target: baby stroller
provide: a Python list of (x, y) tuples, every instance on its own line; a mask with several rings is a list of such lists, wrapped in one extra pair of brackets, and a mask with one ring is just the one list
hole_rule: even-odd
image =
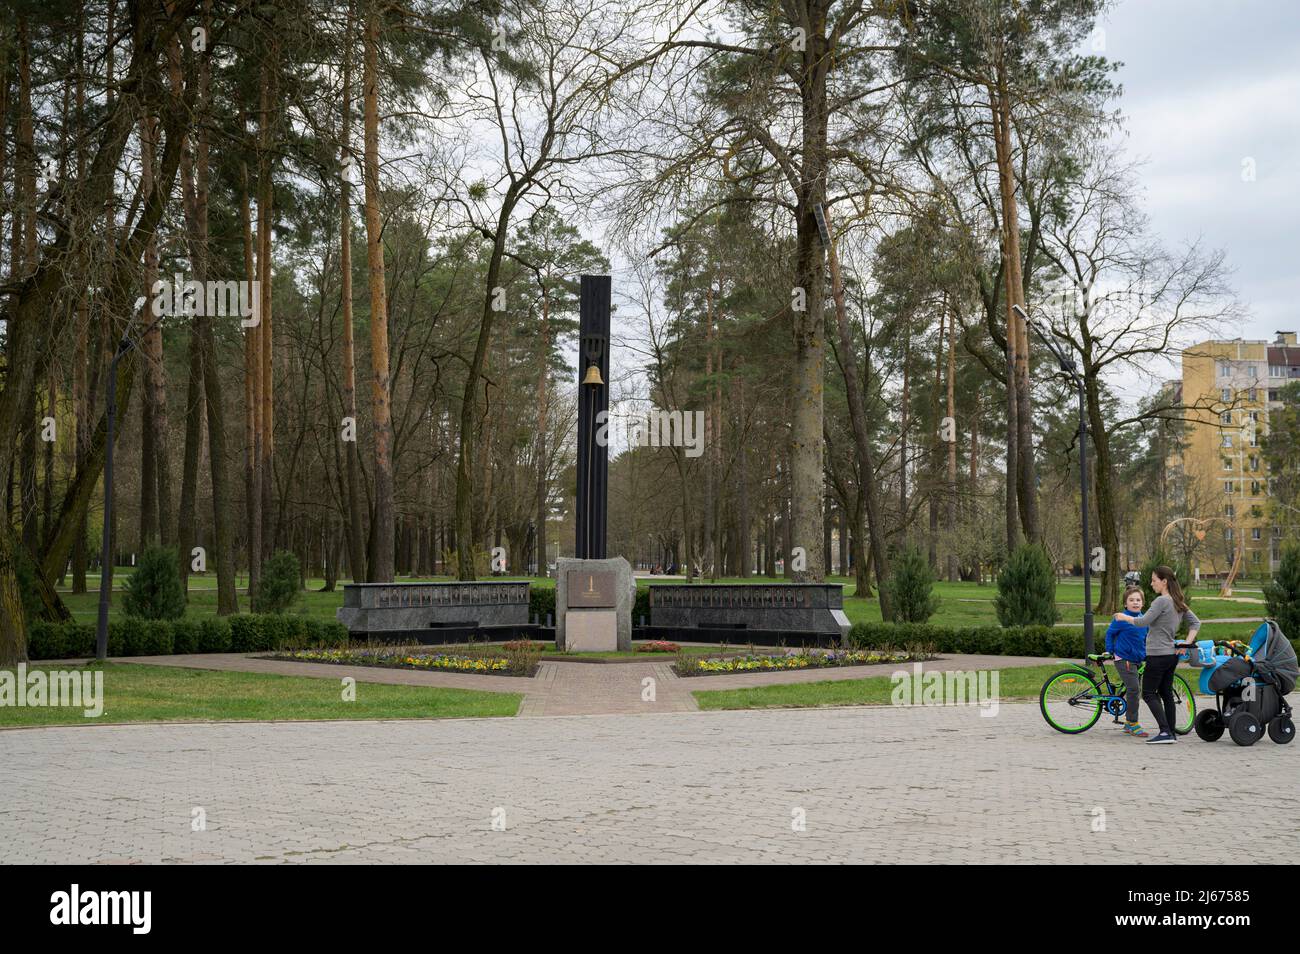
[(1204, 741), (1218, 741), (1226, 728), (1233, 741), (1242, 746), (1253, 745), (1266, 732), (1276, 744), (1290, 743), (1296, 734), (1291, 709), (1285, 698), (1294, 688), (1300, 671), (1295, 650), (1273, 620), (1266, 620), (1256, 631), (1248, 645), (1236, 640), (1226, 642), (1198, 641), (1191, 651), (1190, 663), (1201, 668), (1200, 693), (1216, 695), (1216, 709), (1206, 709), (1195, 718), (1195, 733)]

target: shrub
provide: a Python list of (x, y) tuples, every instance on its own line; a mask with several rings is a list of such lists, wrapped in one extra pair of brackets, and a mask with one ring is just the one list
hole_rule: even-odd
[(681, 647), (676, 643), (670, 641), (660, 640), (654, 640), (635, 647), (635, 652), (640, 653), (677, 653), (681, 652)]
[(298, 558), (291, 552), (282, 550), (274, 553), (262, 567), (262, 575), (256, 592), (253, 597), (253, 608), (256, 613), (281, 614), (291, 607), (300, 595), (302, 586), (301, 570)]
[(201, 626), (197, 621), (181, 619), (171, 623), (173, 652), (177, 654), (193, 654), (200, 652), (200, 644)]
[(640, 626), (643, 618), (648, 622), (650, 614), (650, 590), (648, 586), (642, 587), (638, 585), (632, 609), (632, 626)]
[(916, 547), (908, 547), (901, 552), (892, 565), (890, 575), (884, 585), (892, 599), (896, 621), (907, 623), (925, 623), (939, 607), (940, 599), (933, 595), (933, 585), (936, 578), (927, 558)]
[(145, 633), (145, 620), (137, 617), (125, 616), (111, 623), (109, 627), (108, 652), (109, 656), (133, 656), (144, 655)]
[[(145, 620), (135, 617), (123, 617), (110, 622), (108, 653), (113, 656), (130, 656), (222, 652), (263, 652), (302, 646), (340, 647), (348, 643), (347, 627), (334, 621), (315, 620), (307, 617), (245, 614), (231, 617), (196, 620)], [(94, 656), (95, 648), (95, 625), (70, 622), (57, 624), (38, 620), (29, 630), (28, 657), (34, 660)]]
[(1300, 640), (1300, 546), (1290, 546), (1284, 550), (1275, 578), (1264, 585), (1264, 595), (1268, 613), (1277, 623), (1283, 633), (1293, 640)]
[(674, 665), (674, 669), (677, 675), (685, 677), (701, 674), (701, 660), (699, 654), (680, 652), (676, 657)]
[(205, 619), (200, 622), (199, 637), (199, 651), (205, 653), (230, 652), (232, 643), (232, 629), (230, 621), (231, 617), (223, 617)]
[(174, 549), (150, 548), (144, 552), (137, 567), (124, 586), (123, 611), (128, 616), (149, 620), (173, 620), (184, 616), (186, 601), (180, 578), (176, 553)]
[(1040, 545), (1026, 544), (1015, 549), (997, 577), (998, 594), (994, 603), (1001, 626), (1052, 626), (1059, 618), (1055, 603), (1055, 577), (1050, 559), (1045, 550)]
[(1035, 625), (1003, 628), (995, 626), (945, 627), (922, 624), (858, 623), (850, 630), (850, 644), (858, 648), (885, 649), (896, 646), (923, 645), (941, 653), (991, 655), (1020, 655), (1045, 657), (1080, 658), (1084, 651), (1082, 630)]
[(507, 643), (504, 649), (508, 670), (512, 673), (518, 675), (531, 675), (537, 667), (540, 659), (541, 651), (537, 644), (521, 640)]
[(544, 626), (549, 615), (554, 623), (556, 604), (556, 591), (555, 586), (530, 585), (529, 592), (529, 620), (535, 619)]
[(171, 655), (174, 651), (173, 622), (162, 620), (151, 620), (144, 623), (142, 637), (140, 643), (141, 655)]

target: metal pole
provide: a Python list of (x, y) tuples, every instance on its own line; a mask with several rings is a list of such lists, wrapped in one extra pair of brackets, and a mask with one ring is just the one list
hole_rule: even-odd
[(1087, 450), (1088, 432), (1086, 412), (1086, 394), (1083, 380), (1076, 376), (1079, 398), (1080, 470), (1081, 500), (1081, 517), (1084, 555), (1083, 572), (1085, 610), (1084, 617), (1084, 642), (1085, 656), (1094, 653), (1094, 616), (1091, 589), (1091, 556), (1087, 464)]
[(104, 518), (102, 535), (101, 575), (98, 610), (96, 646), (96, 658), (100, 661), (106, 660), (108, 641), (108, 623), (109, 605), (112, 581), (112, 526), (114, 435), (116, 403), (116, 383), (118, 362), (129, 348), (129, 343), (124, 338), (110, 364), (107, 394), (106, 418), (107, 422), (104, 474)]

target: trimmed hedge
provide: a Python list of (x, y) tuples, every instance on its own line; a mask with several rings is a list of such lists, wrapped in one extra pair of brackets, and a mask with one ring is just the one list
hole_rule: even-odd
[[(262, 652), (311, 646), (327, 647), (347, 645), (348, 633), (344, 624), (301, 616), (262, 614), (241, 614), (233, 617), (167, 621), (123, 617), (110, 622), (108, 648), (109, 656), (134, 656), (224, 652)], [(34, 660), (93, 657), (96, 649), (96, 626), (88, 623), (51, 623), (35, 622), (28, 633), (28, 658)]]
[[(914, 643), (927, 643), (940, 653), (1081, 658), (1084, 652), (1082, 630), (1040, 626), (1004, 627), (994, 626), (966, 627), (946, 627), (928, 624), (858, 623), (853, 625), (850, 632), (852, 646), (870, 649)], [(1101, 651), (1104, 629), (1096, 632), (1097, 651)]]
[(556, 607), (556, 588), (552, 586), (529, 586), (529, 622), (535, 620), (541, 625), (546, 625), (548, 614), (554, 624)]
[[(1083, 629), (1038, 626), (1008, 627), (989, 626), (956, 628), (925, 624), (859, 623), (853, 625), (850, 631), (850, 643), (855, 647), (871, 649), (887, 646), (899, 647), (914, 643), (927, 643), (940, 653), (1080, 658), (1084, 656)], [(1105, 625), (1096, 627), (1094, 652), (1104, 652)], [(1287, 636), (1300, 655), (1300, 640)]]

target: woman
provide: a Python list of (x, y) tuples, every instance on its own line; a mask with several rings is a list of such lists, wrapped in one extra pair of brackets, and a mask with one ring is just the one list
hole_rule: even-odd
[(1167, 566), (1159, 566), (1151, 573), (1151, 587), (1157, 595), (1147, 612), (1137, 617), (1117, 612), (1113, 619), (1148, 628), (1146, 644), (1146, 663), (1143, 680), (1143, 699), (1157, 719), (1159, 730), (1157, 735), (1146, 740), (1146, 744), (1166, 744), (1175, 742), (1176, 709), (1173, 694), (1173, 677), (1179, 659), (1175, 637), (1181, 623), (1186, 622), (1189, 628), (1188, 645), (1195, 641), (1201, 624), (1199, 618), (1190, 610), (1173, 570)]

